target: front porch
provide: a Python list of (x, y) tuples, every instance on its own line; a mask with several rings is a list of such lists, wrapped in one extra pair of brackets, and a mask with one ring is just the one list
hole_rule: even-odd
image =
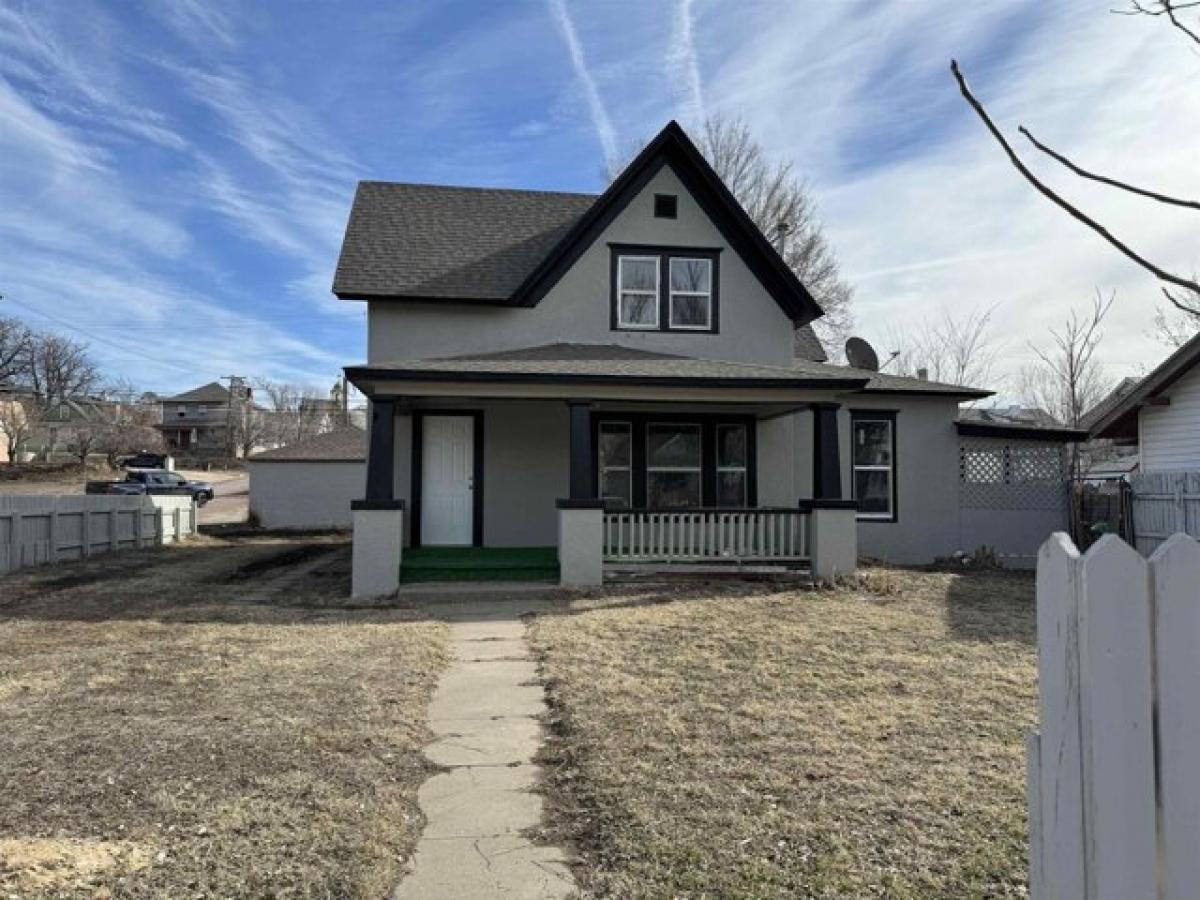
[[(422, 379), (378, 367), (350, 375), (373, 400), (365, 499), (355, 503), (355, 595), (390, 593), (401, 582), (423, 577), (502, 580), (524, 566), (491, 565), (508, 551), (540, 549), (539, 577), (555, 577), (565, 586), (595, 586), (616, 574), (652, 571), (748, 571), (757, 567), (829, 578), (854, 570), (856, 551), (855, 505), (844, 497), (836, 392), (851, 386), (796, 377), (788, 370), (664, 357), (670, 376), (571, 377), (579, 374), (488, 372), (457, 379), (421, 370)], [(720, 370), (720, 376), (678, 374), (692, 362)]]

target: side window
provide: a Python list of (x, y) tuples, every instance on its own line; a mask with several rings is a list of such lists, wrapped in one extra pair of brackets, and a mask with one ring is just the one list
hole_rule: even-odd
[(600, 496), (605, 500), (624, 507), (632, 507), (632, 427), (630, 422), (603, 422), (599, 424), (598, 464)]
[(717, 505), (723, 507), (748, 507), (748, 428), (744, 425), (718, 425), (716, 431), (717, 458), (716, 463), (717, 489)]
[(670, 289), (669, 304), (670, 326), (674, 329), (686, 329), (707, 330), (711, 328), (712, 314), (712, 259), (703, 258), (670, 257), (669, 261), (670, 269)]
[(719, 250), (613, 245), (611, 321), (613, 330), (687, 331), (715, 333), (718, 329)]
[(852, 415), (852, 492), (859, 505), (858, 518), (863, 520), (896, 521), (895, 449), (895, 416), (855, 411)]

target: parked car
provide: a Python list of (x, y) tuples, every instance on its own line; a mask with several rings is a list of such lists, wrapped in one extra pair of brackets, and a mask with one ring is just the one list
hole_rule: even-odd
[(122, 467), (130, 469), (151, 469), (162, 470), (167, 468), (168, 455), (163, 453), (156, 453), (143, 451), (117, 460)]
[(207, 482), (189, 480), (176, 473), (163, 470), (137, 470), (128, 472), (125, 479), (117, 481), (88, 481), (85, 490), (88, 494), (140, 494), (163, 495), (189, 495), (202, 506), (214, 497), (214, 487)]

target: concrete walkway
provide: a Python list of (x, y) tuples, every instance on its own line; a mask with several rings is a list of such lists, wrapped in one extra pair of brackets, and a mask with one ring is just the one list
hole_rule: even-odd
[(576, 890), (561, 848), (533, 844), (523, 833), (541, 823), (542, 797), (532, 792), (540, 772), (532, 760), (543, 738), (538, 718), (546, 709), (544, 694), (519, 615), (529, 610), (531, 604), (500, 600), (483, 600), (439, 606), (430, 611), (450, 621), (452, 662), (440, 680), (429, 709), (430, 725), (437, 739), (424, 750), (430, 761), (448, 770), (432, 777), (419, 789), (418, 802), (428, 820), (413, 861), (413, 868), (394, 892), (396, 900), (471, 900), (496, 897), (541, 900), (570, 897)]

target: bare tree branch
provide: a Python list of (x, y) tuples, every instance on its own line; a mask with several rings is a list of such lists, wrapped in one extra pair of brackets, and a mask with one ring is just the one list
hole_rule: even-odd
[(1030, 171), (992, 120), (981, 103), (974, 96), (967, 85), (956, 60), (952, 60), (951, 69), (963, 96), (1004, 151), (1015, 168), (1039, 193), (1100, 236), (1126, 257), (1151, 273), (1160, 280), (1193, 293), (1200, 299), (1200, 283), (1168, 272), (1142, 256), (1118, 239), (1101, 224), (1072, 205), (1047, 186)]
[(1185, 200), (1158, 193), (1083, 169), (1068, 158), (1040, 142), (1023, 124), (1018, 129), (1037, 149), (1054, 159), (1079, 176), (1130, 192), (1163, 203), (1192, 209), (1200, 211), (1200, 201)]
[(1167, 300), (1174, 306), (1181, 311), (1195, 317), (1200, 318), (1200, 306), (1194, 306), (1188, 303), (1176, 296), (1167, 288), (1163, 287), (1162, 291)]
[(1200, 0), (1188, 0), (1188, 2), (1172, 2), (1172, 0), (1158, 0), (1156, 8), (1150, 8), (1145, 6), (1137, 0), (1131, 0), (1131, 7), (1127, 10), (1113, 10), (1119, 14), (1128, 15), (1167, 16), (1173, 26), (1184, 34), (1195, 43), (1200, 44), (1200, 34), (1180, 21), (1177, 14), (1181, 10), (1200, 7)]

